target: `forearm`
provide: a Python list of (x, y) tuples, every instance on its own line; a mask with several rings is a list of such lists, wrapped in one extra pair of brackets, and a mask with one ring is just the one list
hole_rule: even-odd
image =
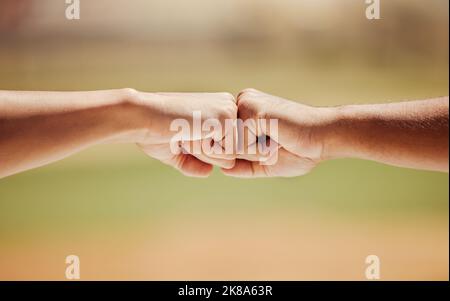
[(0, 91), (0, 177), (6, 176), (55, 161), (93, 145), (109, 141), (118, 141), (134, 142), (141, 129), (134, 116), (136, 108), (129, 101), (130, 94), (128, 90), (110, 90), (108, 91), (78, 92), (26, 92)]
[(324, 158), (332, 158), (353, 157), (378, 161), (388, 164), (405, 167), (443, 171), (448, 171), (449, 102), (447, 98), (387, 104), (346, 106), (333, 109), (334, 115), (334, 120), (322, 130), (324, 145)]

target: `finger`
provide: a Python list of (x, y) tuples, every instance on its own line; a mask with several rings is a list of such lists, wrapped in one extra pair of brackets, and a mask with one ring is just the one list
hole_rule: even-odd
[(202, 147), (204, 154), (211, 158), (227, 160), (232, 162), (236, 158), (234, 142), (233, 141), (228, 145), (227, 139), (231, 137), (227, 137), (219, 141), (215, 141), (211, 139), (202, 141)]
[(200, 160), (206, 163), (221, 167), (222, 168), (228, 169), (233, 167), (235, 164), (235, 159), (230, 160), (224, 159), (218, 159), (207, 156), (209, 155), (201, 154), (195, 154), (197, 155), (192, 155), (194, 156)]
[(245, 152), (242, 152), (237, 155), (237, 159), (243, 159), (249, 161), (258, 162), (265, 165), (272, 165), (276, 163), (276, 159), (278, 156), (278, 150), (282, 147), (278, 143), (269, 137), (259, 137), (257, 141), (248, 147)]
[(239, 139), (241, 138), (243, 130), (248, 130), (252, 132), (257, 137), (261, 135), (268, 135), (268, 129), (267, 123), (264, 116), (260, 116), (261, 105), (258, 101), (258, 96), (252, 92), (246, 92), (246, 89), (238, 98), (238, 125), (237, 123)]
[(216, 140), (214, 138), (204, 139), (202, 142), (202, 148), (205, 154), (209, 157), (217, 159), (222, 159), (230, 161), (234, 161), (236, 157), (236, 153), (237, 135), (236, 128), (234, 125), (233, 128), (228, 130), (223, 138)]
[(212, 165), (204, 162), (189, 154), (180, 154), (178, 168), (184, 175), (194, 177), (207, 177), (211, 174), (213, 167)]
[(243, 178), (252, 178), (263, 177), (267, 176), (266, 173), (264, 166), (259, 164), (258, 162), (253, 162), (245, 160), (238, 159), (235, 164), (233, 168), (229, 169), (223, 169), (222, 167), (222, 171), (225, 175), (234, 177)]
[[(249, 120), (253, 120), (252, 124), (249, 128), (259, 136), (264, 135), (272, 137), (272, 139), (278, 141), (278, 120), (270, 117), (270, 108), (273, 104), (267, 102), (266, 98), (264, 97), (265, 93), (254, 89), (245, 89), (239, 93), (237, 98), (238, 112), (238, 118), (242, 120), (244, 123)], [(262, 110), (266, 113), (261, 114)]]
[(245, 89), (239, 92), (236, 98), (238, 101), (239, 99), (242, 95), (249, 94), (255, 94), (260, 93), (262, 92), (253, 88), (249, 88)]
[(141, 145), (142, 148), (147, 155), (151, 157), (159, 160), (165, 164), (169, 165), (180, 171), (184, 174), (189, 176), (198, 177), (207, 177), (211, 172), (213, 168), (211, 164), (205, 163), (191, 155), (180, 152), (181, 153), (175, 154), (173, 153), (168, 144), (159, 144), (157, 145)]
[[(188, 153), (192, 155), (198, 159), (206, 163), (218, 166), (224, 168), (232, 168), (234, 165), (234, 156), (229, 158), (216, 158), (211, 156), (208, 151), (203, 144), (206, 142), (204, 141), (188, 141), (181, 144), (186, 153)], [(214, 140), (207, 140), (206, 143), (210, 143), (209, 142)], [(222, 148), (218, 145), (216, 145), (216, 148)], [(215, 152), (212, 149), (211, 152)]]

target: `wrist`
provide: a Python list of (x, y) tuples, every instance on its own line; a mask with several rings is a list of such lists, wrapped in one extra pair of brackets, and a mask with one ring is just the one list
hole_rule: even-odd
[(372, 115), (367, 113), (361, 106), (348, 105), (330, 108), (329, 107), (330, 117), (330, 121), (324, 129), (322, 134), (323, 144), (323, 159), (333, 159), (355, 157), (363, 158), (365, 155), (364, 136), (370, 135), (370, 130), (367, 126), (367, 120), (374, 117)]
[(321, 161), (332, 159), (342, 158), (348, 156), (345, 146), (346, 142), (345, 134), (346, 130), (346, 126), (349, 122), (350, 119), (344, 107), (325, 107), (321, 108), (317, 108), (318, 116), (320, 121), (314, 129), (312, 136), (321, 146)]
[(110, 124), (112, 129), (112, 137), (106, 142), (127, 143), (139, 143), (146, 139), (152, 118), (149, 115), (149, 105), (152, 101), (153, 98), (143, 97), (142, 93), (130, 88), (126, 88), (124, 89), (113, 90), (113, 96), (110, 104), (103, 108), (108, 111), (109, 120), (111, 120)]

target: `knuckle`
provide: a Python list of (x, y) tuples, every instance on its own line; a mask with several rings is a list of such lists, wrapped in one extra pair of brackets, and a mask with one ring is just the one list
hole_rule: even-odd
[(131, 101), (135, 100), (138, 98), (139, 94), (137, 90), (132, 88), (123, 88), (119, 90), (122, 98), (126, 100)]
[(243, 92), (250, 93), (256, 93), (259, 91), (253, 88), (248, 88), (243, 90), (245, 91)]
[(259, 91), (253, 88), (247, 88), (243, 90), (238, 94), (238, 98), (244, 96), (251, 94), (255, 94), (259, 92)]
[(223, 122), (228, 119), (232, 119), (235, 118), (232, 111), (227, 109), (221, 109), (217, 116), (221, 123), (225, 123)]
[(227, 92), (222, 92), (220, 93), (223, 98), (227, 100), (232, 100), (234, 103), (234, 97), (231, 93)]
[(237, 110), (237, 106), (234, 104), (232, 105), (226, 105), (221, 107), (218, 113), (218, 117), (221, 119), (232, 119), (236, 118), (238, 109)]
[(235, 119), (237, 117), (238, 113), (238, 108), (236, 105), (232, 107), (232, 115)]
[(244, 111), (251, 110), (252, 108), (252, 102), (250, 98), (246, 97), (242, 97), (241, 99), (240, 97), (237, 107), (239, 112), (240, 111)]

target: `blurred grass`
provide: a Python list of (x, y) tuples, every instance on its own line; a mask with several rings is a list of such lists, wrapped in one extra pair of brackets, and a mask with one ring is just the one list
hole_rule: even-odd
[(41, 40), (30, 43), (19, 42), (5, 45), (0, 48), (0, 84), (2, 89), (33, 90), (90, 90), (123, 87), (132, 87), (146, 91), (227, 91), (236, 93), (244, 88), (253, 87), (282, 96), (302, 101), (314, 105), (332, 105), (354, 103), (381, 102), (409, 99), (426, 98), (448, 94), (448, 57), (428, 61), (427, 57), (411, 57), (406, 53), (387, 62), (369, 61), (364, 53), (349, 53), (345, 55), (316, 56), (309, 54), (296, 53), (291, 50), (258, 48), (209, 44), (197, 46), (179, 44), (162, 46), (141, 42), (101, 41), (87, 40), (76, 43), (62, 39), (57, 42)]

